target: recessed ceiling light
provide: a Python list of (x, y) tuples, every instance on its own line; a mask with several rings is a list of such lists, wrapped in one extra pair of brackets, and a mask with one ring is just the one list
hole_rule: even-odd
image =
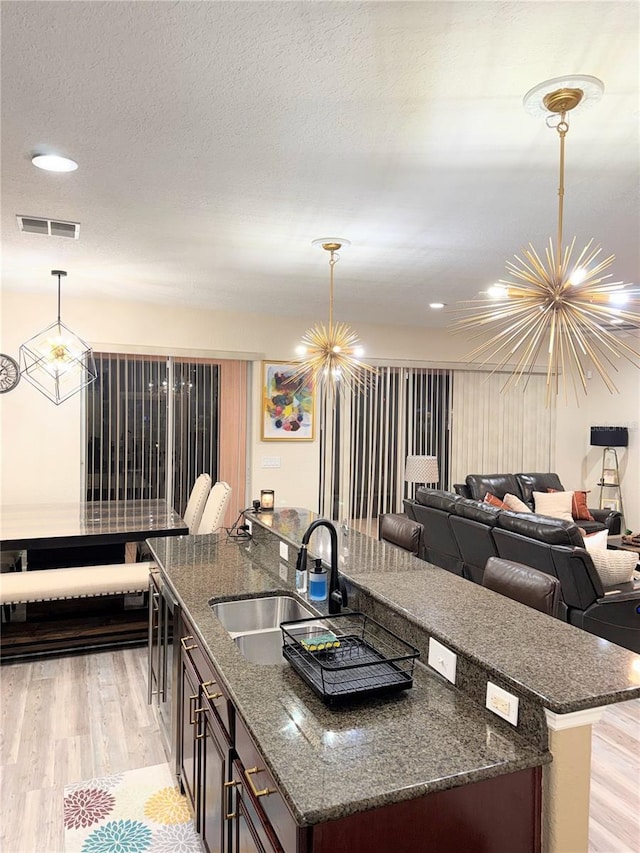
[(44, 170), (56, 172), (69, 172), (74, 171), (78, 168), (78, 164), (71, 159), (56, 155), (47, 155), (41, 154), (32, 157), (32, 163), (37, 167)]
[(433, 309), (440, 309), (444, 307), (445, 307), (445, 303), (439, 302), (434, 302), (429, 304), (429, 307)]

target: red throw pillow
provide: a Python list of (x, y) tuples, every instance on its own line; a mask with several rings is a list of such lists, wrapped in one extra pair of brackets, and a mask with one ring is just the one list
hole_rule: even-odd
[[(587, 507), (587, 491), (576, 491), (573, 492), (572, 507), (572, 516), (575, 521), (582, 520), (595, 521), (588, 508)], [(555, 492), (560, 491), (548, 487), (547, 492)]]
[(509, 508), (504, 502), (491, 493), (487, 492), (484, 497), (483, 501), (497, 508), (502, 509), (508, 510)]

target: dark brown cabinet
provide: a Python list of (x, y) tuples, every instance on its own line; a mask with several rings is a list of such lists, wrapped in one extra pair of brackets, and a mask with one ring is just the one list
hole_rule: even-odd
[(254, 741), (221, 684), (214, 665), (201, 648), (190, 622), (182, 616), (180, 639), (180, 718), (178, 730), (179, 767), (182, 785), (193, 810), (196, 828), (208, 853), (368, 853), (372, 850), (411, 850), (417, 853), (514, 853), (536, 853), (540, 852), (541, 767), (534, 767), (350, 815), (343, 818), (311, 826), (298, 825)]
[(229, 806), (231, 795), (229, 780), (231, 744), (230, 737), (230, 718), (227, 699), (219, 687), (212, 667), (200, 650), (188, 623), (182, 625), (180, 675), (180, 714), (178, 746), (181, 785), (193, 811), (196, 829), (207, 853), (228, 853), (230, 841), (230, 819)]

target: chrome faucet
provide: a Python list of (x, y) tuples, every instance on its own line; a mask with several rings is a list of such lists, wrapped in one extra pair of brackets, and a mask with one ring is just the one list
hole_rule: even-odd
[(335, 527), (330, 520), (319, 518), (311, 523), (303, 535), (301, 544), (296, 563), (296, 570), (306, 569), (307, 555), (307, 546), (313, 532), (320, 527), (324, 527), (328, 529), (330, 537), (330, 569), (328, 599), (328, 607), (330, 615), (340, 613), (342, 606), (347, 604), (346, 593), (341, 590), (338, 568), (338, 541)]

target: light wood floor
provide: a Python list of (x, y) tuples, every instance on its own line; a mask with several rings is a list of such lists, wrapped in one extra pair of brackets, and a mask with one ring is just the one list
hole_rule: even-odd
[[(166, 761), (154, 716), (146, 703), (146, 650), (142, 648), (51, 659), (39, 662), (4, 665), (0, 670), (2, 730), (0, 744), (2, 779), (2, 823), (0, 831), (0, 849), (5, 853), (63, 853), (62, 805), (64, 785)], [(593, 747), (590, 839), (590, 853), (638, 853), (640, 849), (640, 700), (608, 708), (594, 730)]]

